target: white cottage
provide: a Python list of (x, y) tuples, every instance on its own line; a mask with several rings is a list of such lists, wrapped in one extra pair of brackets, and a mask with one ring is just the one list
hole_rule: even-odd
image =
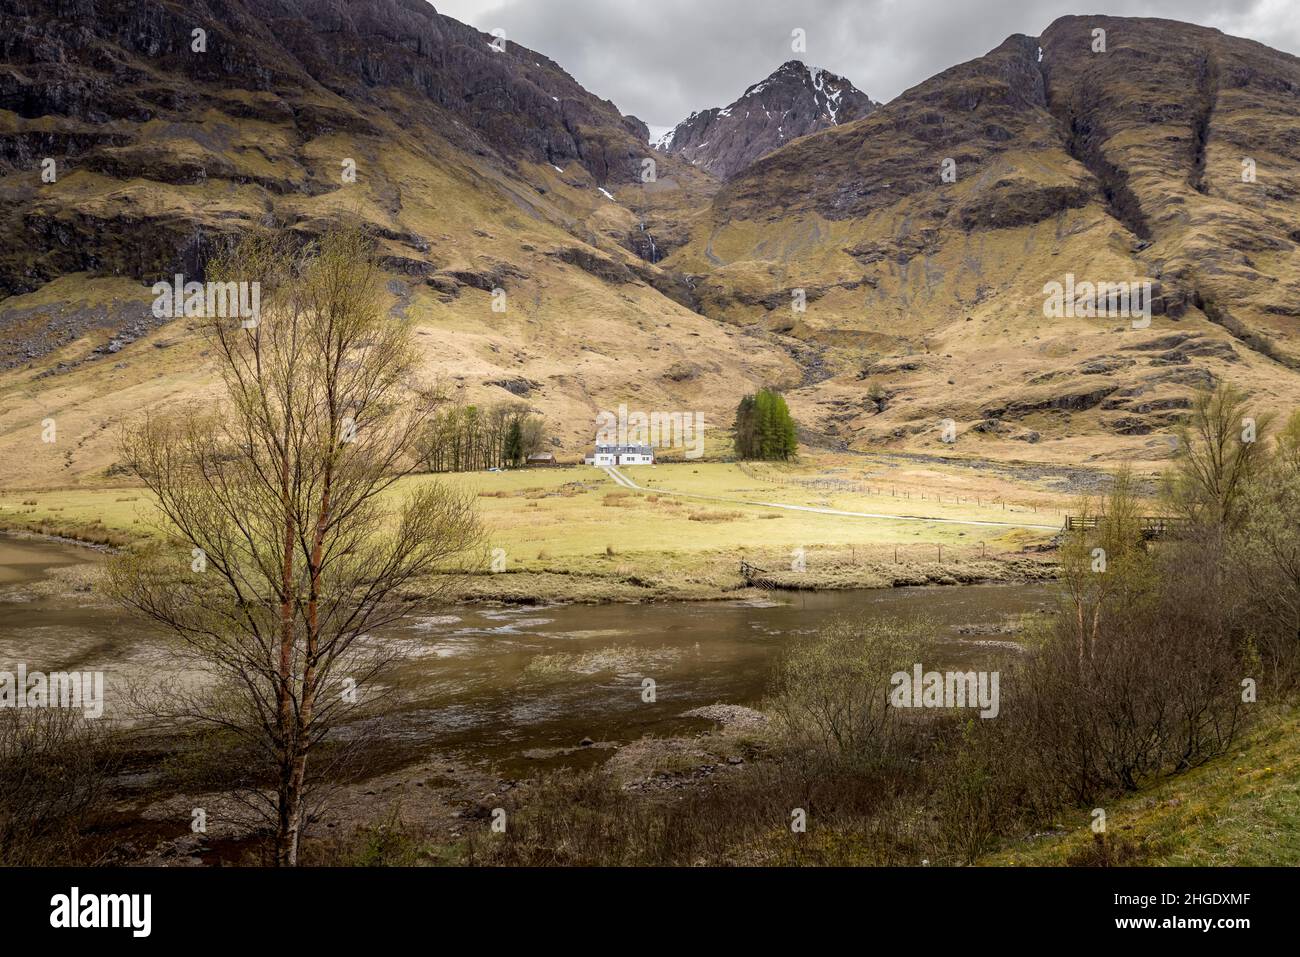
[(596, 444), (595, 451), (585, 457), (586, 464), (602, 467), (632, 465), (654, 464), (654, 454), (653, 447), (648, 445), (616, 445)]

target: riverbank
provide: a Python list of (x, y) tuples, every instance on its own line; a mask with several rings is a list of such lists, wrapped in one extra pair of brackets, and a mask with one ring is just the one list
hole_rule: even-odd
[[(976, 866), (1292, 866), (1300, 855), (1300, 765), (1300, 708), (1285, 704), (1270, 709), (1228, 754), (1107, 803), (1107, 832), (1095, 834), (1090, 807), (1063, 811), (1054, 826), (1003, 841), (999, 849), (976, 860)], [(478, 863), (494, 808), (505, 806), (515, 815), (558, 784), (553, 778), (502, 776), (437, 753), (342, 785), (304, 848), (305, 863), (325, 865), (437, 865)], [(706, 801), (711, 792), (742, 775), (760, 773), (778, 744), (766, 715), (751, 708), (721, 705), (691, 711), (710, 726), (690, 735), (643, 737), (610, 751), (600, 766), (578, 774), (586, 791), (601, 787), (622, 795), (627, 807), (605, 809), (625, 821), (636, 812), (629, 809), (665, 801)], [(221, 793), (155, 792), (130, 786), (114, 802), (113, 813), (121, 825), (114, 863), (201, 867), (221, 863), (256, 863), (254, 829), (222, 811), (235, 809)], [(818, 829), (813, 852), (847, 865), (881, 863), (850, 829)], [(208, 808), (209, 832), (195, 835), (185, 824), (192, 807)], [(774, 826), (770, 847), (754, 847), (755, 863), (780, 860), (769, 856), (785, 841)]]
[[(797, 557), (772, 549), (706, 552), (685, 556), (666, 556), (653, 552), (609, 555), (552, 564), (544, 560), (498, 572), (459, 571), (441, 580), (420, 581), (402, 591), (403, 599), (417, 604), (436, 594), (441, 601), (463, 604), (527, 605), (718, 601), (787, 593), (899, 588), (930, 585), (1025, 584), (1054, 581), (1059, 573), (1056, 550), (1051, 547), (993, 555), (983, 550), (908, 545), (896, 546), (806, 549)], [(85, 548), (99, 555), (109, 555), (124, 546), (106, 543), (96, 531), (69, 524), (53, 526), (0, 525), (0, 533), (18, 540), (30, 539)], [(40, 584), (45, 593), (62, 587), (68, 594), (95, 591), (101, 571), (94, 564), (78, 570), (65, 570)], [(928, 560), (916, 557), (921, 551), (934, 555)]]
[[(1060, 575), (1055, 550), (997, 555), (948, 555), (942, 560), (893, 559), (891, 550), (819, 549), (802, 553), (802, 568), (786, 553), (753, 549), (742, 552), (705, 553), (688, 562), (665, 562), (652, 555), (618, 555), (619, 561), (572, 563), (562, 569), (521, 569), (466, 576), (447, 591), (450, 600), (460, 603), (527, 604), (698, 601), (716, 601), (767, 596), (781, 601), (782, 594), (909, 587), (930, 585), (1025, 584), (1053, 581)], [(418, 586), (406, 592), (407, 599), (419, 602), (423, 593)]]
[[(1031, 469), (1021, 484), (955, 464), (855, 458), (851, 463), (811, 457), (799, 465), (706, 462), (624, 468), (617, 477), (600, 469), (576, 467), (409, 477), (389, 492), (392, 503), (430, 482), (442, 483), (473, 498), (486, 535), (482, 549), (464, 571), (485, 575), (462, 595), (507, 601), (565, 599), (555, 588), (575, 587), (568, 600), (635, 600), (696, 599), (731, 593), (739, 586), (741, 561), (775, 572), (807, 567), (803, 583), (780, 581), (780, 587), (887, 587), (891, 582), (1022, 581), (1018, 558), (1051, 545), (1074, 502), (1074, 488)], [(158, 513), (146, 489), (120, 483), (109, 486), (0, 491), (0, 526), (113, 547), (157, 537)], [(492, 581), (489, 572), (530, 577)]]
[[(1284, 702), (1265, 711), (1230, 750), (1200, 766), (1146, 782), (1138, 791), (1106, 800), (1106, 831), (1096, 833), (1092, 805), (1061, 809), (1052, 824), (1000, 839), (998, 848), (973, 860), (975, 866), (1089, 867), (1104, 866), (1294, 866), (1300, 852), (1300, 707)], [(670, 802), (690, 808), (708, 807), (721, 794), (755, 798), (753, 790), (779, 767), (782, 742), (768, 715), (752, 709), (719, 705), (694, 712), (713, 721), (711, 728), (692, 735), (643, 738), (616, 750), (607, 762), (572, 781), (544, 779), (502, 781), (442, 822), (403, 813), (352, 819), (327, 847), (334, 863), (371, 855), (370, 863), (479, 863), (490, 862), (491, 837), (484, 837), (493, 807), (505, 805), (512, 816), (523, 814), (536, 830), (538, 821), (586, 820), (601, 813), (622, 830), (613, 845), (641, 836), (634, 823)], [(862, 809), (863, 819), (850, 816), (822, 822), (794, 843), (774, 813), (762, 839), (744, 846), (723, 845), (722, 858), (733, 864), (832, 864), (841, 866), (924, 865), (929, 851), (923, 842), (900, 841), (904, 856), (881, 856), (882, 845), (863, 830), (875, 807)], [(582, 863), (617, 863), (622, 849), (611, 846), (609, 861), (586, 845), (570, 848)], [(896, 841), (899, 828), (925, 829), (886, 810), (881, 824)], [(564, 854), (563, 835), (542, 825), (538, 832), (557, 842), (556, 852)], [(391, 795), (389, 807), (406, 807), (400, 791), (391, 784), (381, 793)], [(376, 818), (384, 829), (385, 843), (375, 843)]]
[[(641, 608), (484, 609), (482, 622), (440, 616), (412, 622), (412, 673), (398, 682), (411, 689), (460, 688), (477, 702), (490, 676), (501, 676), (505, 654), (518, 674), (506, 679), (512, 704), (495, 725), (479, 726), (441, 689), (434, 699), (406, 701), (392, 711), (361, 764), (338, 784), (336, 797), (304, 851), (304, 861), (319, 864), (480, 864), (490, 816), (500, 806), (514, 814), (551, 798), (557, 772), (562, 788), (599, 789), (613, 819), (625, 820), (662, 801), (699, 802), (718, 788), (738, 787), (743, 775), (766, 776), (779, 748), (753, 690), (678, 704), (695, 642), (716, 649), (719, 641), (697, 630), (755, 599), (793, 600), (772, 638), (740, 620), (728, 640), (755, 654), (762, 642), (819, 630), (811, 595), (737, 589), (719, 608), (690, 615), (690, 603)], [(1225, 755), (1106, 803), (1109, 831), (1102, 839), (1092, 833), (1089, 808), (1064, 809), (1053, 823), (1020, 837), (1005, 837), (999, 849), (976, 862), (991, 865), (1263, 865), (1292, 863), (1300, 854), (1294, 835), (1300, 822), (1300, 753), (1294, 748), (1300, 711), (1276, 705)], [(172, 776), (184, 763), (170, 738), (133, 744), (131, 760), (114, 782), (105, 833), (112, 834), (111, 862), (192, 866), (257, 862), (255, 828), (221, 790), (193, 790)], [(26, 597), (50, 605), (95, 604), (95, 561), (68, 563), (65, 547), (41, 580), (22, 586)], [(626, 714), (622, 691), (636, 699), (644, 673), (660, 678), (665, 714), (618, 735), (600, 731), (613, 714)], [(842, 830), (820, 826), (809, 853), (840, 863), (882, 864), (878, 847), (862, 847), (850, 820)], [(1020, 622), (961, 611), (951, 628), (975, 655), (991, 644), (985, 637), (1014, 642)], [(827, 553), (812, 553), (808, 566), (847, 580), (920, 574), (915, 568), (875, 567), (849, 551), (838, 570)], [(518, 741), (528, 718), (560, 713), (564, 724), (542, 733), (522, 761), (491, 742)], [(981, 589), (929, 589), (917, 593), (916, 607), (954, 606)], [(602, 616), (632, 613), (675, 616), (614, 634)], [(799, 863), (780, 857), (785, 845), (774, 830), (770, 845), (753, 845), (754, 862)], [(568, 614), (551, 626), (555, 642), (543, 647), (526, 636), (544, 617)], [(526, 581), (534, 573), (511, 573), (470, 580), (470, 588)], [(752, 668), (728, 659), (707, 664), (709, 674), (736, 675)], [(187, 826), (193, 807), (206, 808), (209, 832), (195, 835)], [(1049, 557), (1026, 556), (1026, 574), (1053, 573)], [(475, 637), (490, 652), (471, 668), (465, 643)], [(962, 569), (936, 563), (926, 574), (956, 579)], [(56, 637), (59, 624), (41, 612), (43, 642)], [(115, 653), (121, 660), (144, 661), (134, 644)], [(499, 590), (483, 602), (514, 603)], [(558, 713), (542, 701), (567, 702)], [(785, 570), (791, 585), (804, 573)], [(591, 587), (608, 595), (609, 581)]]
[[(410, 831), (437, 851), (431, 860), (458, 859), (457, 843), (478, 833), (490, 809), (556, 775), (576, 781), (608, 762), (621, 786), (648, 793), (689, 792), (695, 782), (719, 782), (763, 757), (763, 709), (773, 670), (788, 652), (840, 620), (925, 619), (935, 661), (965, 664), (1003, 651), (1008, 635), (1054, 611), (1050, 588), (1031, 585), (780, 593), (754, 589), (732, 592), (728, 600), (544, 605), (466, 604), (411, 607), (409, 616), (371, 636), (394, 654), (372, 711), (335, 730), (332, 746), (359, 745), (331, 781), (337, 799), (316, 830), (318, 862), (366, 859), (382, 852), (390, 835)], [(128, 616), (97, 591), (102, 555), (48, 539), (0, 537), (0, 571), (9, 575), (0, 594), (0, 658), (40, 671), (75, 670), (104, 673), (104, 726), (122, 731), (126, 761), (115, 767), (94, 833), (103, 835), (107, 863), (245, 864), (257, 848), (256, 823), (242, 815), (230, 792), (242, 766), (225, 742), (139, 721), (132, 690), (192, 680), (193, 671), (168, 634)], [(193, 808), (205, 808), (209, 830), (198, 836), (189, 827)], [(744, 733), (733, 739), (717, 727), (739, 723)], [(645, 698), (645, 679), (655, 682), (657, 694)]]

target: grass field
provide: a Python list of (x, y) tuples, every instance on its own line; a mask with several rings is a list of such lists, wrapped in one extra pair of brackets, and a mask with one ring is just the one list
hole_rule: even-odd
[[(1014, 524), (1058, 527), (1076, 497), (1040, 480), (1013, 481), (971, 467), (894, 457), (819, 457), (797, 465), (701, 462), (625, 468), (624, 474), (647, 492), (624, 489), (599, 468), (579, 467), (412, 477), (399, 484), (395, 496), (430, 480), (449, 483), (474, 496), (487, 534), (486, 548), (473, 569), (485, 569), (495, 553), (507, 573), (475, 582), (472, 596), (521, 598), (520, 589), (553, 598), (707, 597), (738, 586), (740, 560), (777, 571), (793, 569), (796, 558), (803, 559), (808, 588), (1000, 578), (991, 563), (1048, 541), (1054, 532)], [(0, 491), (0, 526), (120, 546), (152, 534), (156, 513), (148, 493), (134, 486)], [(783, 510), (750, 503), (772, 503), (967, 521), (1006, 522), (1006, 526), (972, 526), (925, 520), (872, 519)]]

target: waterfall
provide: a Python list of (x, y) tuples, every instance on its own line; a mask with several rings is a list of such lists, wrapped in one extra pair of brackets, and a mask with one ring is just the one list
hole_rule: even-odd
[(651, 264), (658, 262), (658, 254), (656, 245), (652, 235), (647, 231), (643, 220), (639, 223), (639, 227), (649, 244), (649, 255), (648, 260)]

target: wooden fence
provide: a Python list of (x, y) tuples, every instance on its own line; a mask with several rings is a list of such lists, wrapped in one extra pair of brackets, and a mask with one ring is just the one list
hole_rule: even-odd
[[(1189, 525), (1188, 520), (1180, 517), (1166, 516), (1141, 516), (1138, 520), (1140, 524), (1142, 537), (1146, 539), (1153, 539), (1177, 534)], [(1080, 516), (1066, 515), (1064, 527), (1066, 531), (1099, 529), (1103, 516)]]

